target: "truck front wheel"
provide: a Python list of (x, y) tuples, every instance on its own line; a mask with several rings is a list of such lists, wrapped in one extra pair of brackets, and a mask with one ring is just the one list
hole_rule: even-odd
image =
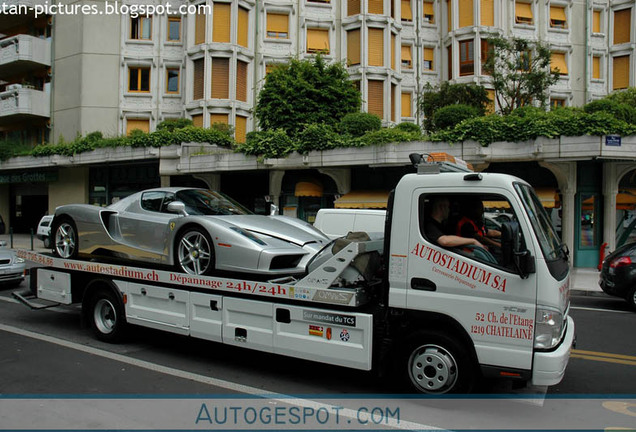
[(455, 338), (441, 332), (421, 331), (410, 337), (402, 354), (401, 368), (405, 382), (411, 389), (421, 393), (433, 394), (456, 393), (469, 393), (474, 385), (476, 376), (474, 364), (466, 351)]
[(122, 337), (124, 332), (125, 322), (122, 304), (118, 297), (110, 290), (101, 288), (93, 296), (90, 301), (89, 318), (93, 332), (98, 339), (107, 342), (118, 342)]

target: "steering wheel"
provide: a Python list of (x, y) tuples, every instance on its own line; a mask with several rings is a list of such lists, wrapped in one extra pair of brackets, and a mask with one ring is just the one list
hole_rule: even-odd
[(462, 250), (466, 250), (471, 253), (474, 258), (482, 261), (494, 264), (498, 264), (497, 259), (487, 250), (481, 247), (474, 245), (466, 245), (457, 249)]

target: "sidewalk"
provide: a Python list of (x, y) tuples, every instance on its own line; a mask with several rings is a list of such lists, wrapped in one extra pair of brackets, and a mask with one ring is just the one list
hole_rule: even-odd
[[(604, 295), (598, 283), (600, 272), (593, 268), (572, 268), (570, 287), (572, 291), (572, 295), (595, 295), (599, 294)], [(28, 234), (13, 234), (13, 248), (31, 250), (31, 236)], [(33, 235), (33, 250), (37, 252), (50, 252), (50, 250), (43, 247), (43, 242)], [(0, 241), (7, 241), (7, 247), (11, 247), (11, 240), (8, 234), (0, 235)]]

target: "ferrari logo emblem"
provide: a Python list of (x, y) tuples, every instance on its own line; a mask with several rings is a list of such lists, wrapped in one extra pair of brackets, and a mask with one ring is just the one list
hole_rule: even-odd
[(173, 222), (171, 222), (169, 226), (170, 226), (170, 229), (171, 231), (174, 230), (175, 226), (175, 223)]

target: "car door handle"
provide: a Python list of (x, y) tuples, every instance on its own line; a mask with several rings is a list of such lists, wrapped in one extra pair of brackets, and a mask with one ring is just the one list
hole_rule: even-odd
[(437, 288), (435, 283), (428, 279), (418, 278), (412, 278), (411, 281), (411, 288), (416, 290), (429, 291), (436, 291)]

